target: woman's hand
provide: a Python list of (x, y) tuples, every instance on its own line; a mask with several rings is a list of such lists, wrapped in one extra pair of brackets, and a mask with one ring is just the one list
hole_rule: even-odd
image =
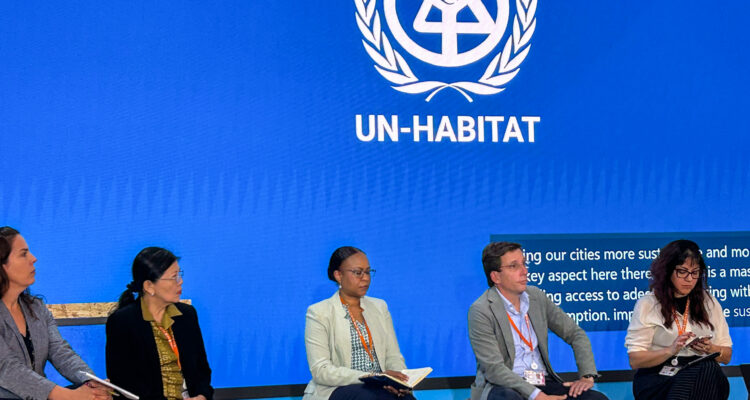
[(394, 395), (398, 397), (402, 397), (407, 395), (411, 393), (411, 390), (405, 389), (397, 389), (391, 386), (384, 386), (383, 388)]
[(714, 352), (718, 352), (720, 350), (714, 350), (714, 348), (719, 346), (714, 346), (711, 341), (707, 336), (706, 338), (698, 339), (692, 342), (689, 346), (695, 351), (702, 354), (709, 354)]
[(408, 380), (408, 376), (398, 371), (390, 370), (386, 370), (384, 373), (399, 380), (403, 382), (407, 382)]
[(692, 332), (687, 332), (677, 337), (670, 346), (657, 350), (650, 350), (636, 351), (628, 353), (629, 360), (630, 364), (633, 369), (654, 367), (668, 360), (676, 355), (685, 347), (685, 343), (691, 338), (695, 336)]
[(676, 355), (685, 347), (685, 343), (690, 339), (696, 335), (691, 332), (687, 332), (682, 334), (677, 337), (669, 348), (672, 355)]
[[(397, 389), (391, 386), (384, 386), (384, 389), (398, 397), (402, 397), (411, 393), (411, 390), (405, 389)], [(408, 381), (408, 376), (398, 371), (390, 370), (386, 370), (384, 373), (399, 380), (399, 381), (406, 382)]]
[(93, 395), (93, 399), (98, 400), (112, 400), (112, 394), (111, 390), (107, 387), (97, 382), (93, 381), (88, 381), (75, 390), (74, 391), (83, 396), (87, 399), (91, 398), (90, 395)]
[(82, 386), (87, 386), (95, 391), (101, 395), (109, 395), (111, 399), (112, 390), (96, 381), (91, 380), (83, 384)]
[(93, 382), (88, 382), (73, 390), (57, 386), (50, 392), (49, 399), (54, 400), (112, 400), (112, 397), (108, 389), (102, 385), (96, 384), (96, 387)]

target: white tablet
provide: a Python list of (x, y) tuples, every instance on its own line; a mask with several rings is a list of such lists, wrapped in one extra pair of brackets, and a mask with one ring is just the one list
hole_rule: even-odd
[(83, 374), (90, 379), (95, 381), (105, 386), (115, 390), (127, 398), (133, 400), (139, 400), (138, 396), (132, 393), (125, 390), (120, 387), (98, 377), (94, 375), (84, 371), (79, 372)]

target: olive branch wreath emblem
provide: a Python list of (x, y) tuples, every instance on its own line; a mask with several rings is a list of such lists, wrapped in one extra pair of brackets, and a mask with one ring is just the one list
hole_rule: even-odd
[(516, 15), (513, 22), (512, 34), (506, 41), (502, 51), (493, 58), (480, 78), (475, 82), (463, 81), (449, 83), (438, 81), (422, 81), (413, 72), (401, 54), (393, 48), (386, 34), (382, 29), (380, 16), (376, 8), (376, 0), (354, 0), (356, 8), (356, 21), (363, 36), (363, 45), (367, 53), (375, 63), (374, 67), (384, 78), (393, 84), (392, 88), (405, 93), (414, 94), (429, 93), (424, 101), (429, 102), (437, 93), (447, 88), (454, 89), (463, 95), (469, 102), (474, 102), (468, 92), (479, 95), (490, 95), (500, 93), (505, 87), (520, 71), (520, 66), (530, 51), (530, 42), (536, 27), (535, 15), (537, 6), (537, 0), (516, 0)]

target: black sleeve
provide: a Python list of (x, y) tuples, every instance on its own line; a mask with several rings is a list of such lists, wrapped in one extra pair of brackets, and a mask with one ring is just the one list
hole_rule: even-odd
[(135, 337), (136, 333), (133, 324), (137, 321), (130, 321), (126, 312), (116, 312), (107, 319), (106, 326), (106, 364), (107, 376), (112, 383), (137, 395), (143, 400), (159, 399), (164, 400), (163, 393), (153, 394), (153, 388), (149, 388), (149, 380), (141, 376), (145, 366), (140, 365), (142, 358), (138, 356), (145, 350), (137, 348)]
[(211, 385), (211, 370), (208, 363), (205, 347), (196, 311), (192, 306), (185, 310), (190, 317), (191, 336), (193, 340), (191, 351), (191, 355), (194, 359), (194, 371), (191, 371), (191, 377), (193, 382), (188, 382), (188, 391), (190, 396), (194, 397), (200, 394), (206, 397), (207, 400), (212, 400), (214, 391)]

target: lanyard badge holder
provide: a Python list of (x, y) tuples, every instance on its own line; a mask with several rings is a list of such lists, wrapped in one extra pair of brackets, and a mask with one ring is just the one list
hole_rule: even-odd
[[(525, 369), (523, 377), (527, 383), (537, 386), (545, 386), (545, 378), (544, 371), (539, 371), (539, 365), (533, 360), (529, 368)], [(509, 313), (506, 312), (511, 325), (525, 345), (528, 346), (530, 352), (533, 356), (533, 345), (531, 337), (528, 339), (524, 337), (520, 330), (516, 325)], [(530, 337), (531, 331), (528, 315), (524, 315), (525, 320)]]
[[(156, 324), (157, 327), (162, 333), (167, 340), (168, 344), (175, 355), (177, 359), (178, 368), (182, 371), (179, 352), (176, 341), (173, 335), (170, 334), (171, 328), (168, 330)], [(183, 378), (182, 386), (182, 390), (181, 394), (183, 399), (188, 399), (190, 396), (187, 387), (185, 379)]]
[(676, 366), (664, 365), (661, 370), (660, 369), (659, 375), (668, 376), (673, 376), (677, 374), (682, 368), (678, 366)]
[[(678, 331), (678, 335), (681, 335), (685, 333), (687, 329), (687, 322), (689, 318), (689, 310), (690, 300), (688, 297), (686, 304), (685, 309), (683, 313), (682, 324), (679, 323), (679, 319), (676, 311), (673, 311), (674, 321)], [(670, 362), (671, 365), (664, 365), (659, 372), (659, 375), (668, 376), (673, 376), (677, 374), (683, 367), (679, 365), (679, 357), (675, 356)]]

